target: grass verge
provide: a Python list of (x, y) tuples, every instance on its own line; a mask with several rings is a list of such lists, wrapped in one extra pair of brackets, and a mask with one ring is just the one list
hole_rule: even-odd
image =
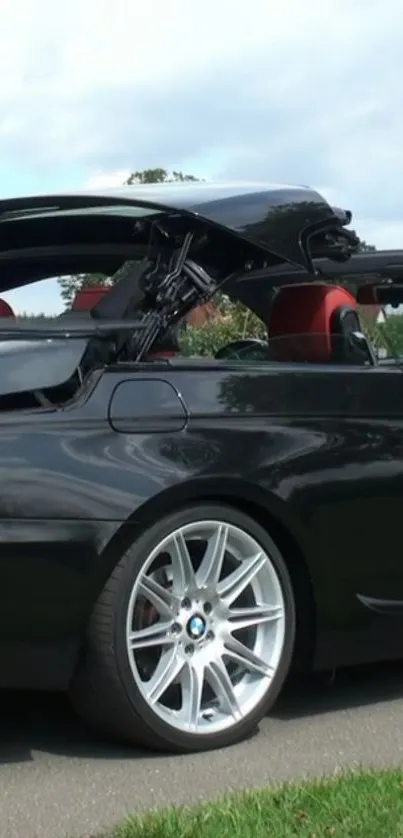
[(215, 801), (193, 807), (169, 808), (129, 819), (103, 838), (330, 838), (403, 838), (403, 770), (357, 771), (340, 774), (331, 779), (232, 794)]

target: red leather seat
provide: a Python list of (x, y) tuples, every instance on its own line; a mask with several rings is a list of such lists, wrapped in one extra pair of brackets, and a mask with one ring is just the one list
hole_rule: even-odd
[(0, 298), (0, 317), (16, 317), (12, 308), (7, 302)]
[(338, 286), (312, 283), (282, 287), (277, 293), (272, 303), (269, 324), (269, 344), (270, 358), (277, 361), (323, 363), (335, 360), (342, 361), (343, 347), (347, 343), (346, 338), (351, 331), (360, 329), (355, 299), (347, 289)]
[(176, 357), (177, 353), (176, 351), (167, 351), (169, 350), (163, 351), (153, 351), (152, 348), (147, 357), (155, 360), (162, 359), (170, 359)]
[(101, 298), (106, 295), (110, 288), (106, 286), (91, 286), (93, 287), (84, 288), (77, 291), (73, 300), (71, 308), (72, 311), (90, 311)]

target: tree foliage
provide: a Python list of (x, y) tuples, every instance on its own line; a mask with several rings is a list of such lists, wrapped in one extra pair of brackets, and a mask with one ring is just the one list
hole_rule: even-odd
[(365, 240), (361, 240), (360, 244), (358, 248), (358, 252), (374, 252), (376, 251), (376, 247), (374, 245), (368, 244)]
[(186, 174), (180, 171), (176, 171), (168, 172), (165, 168), (159, 168), (140, 170), (131, 173), (125, 182), (125, 185), (161, 183), (166, 182), (196, 182), (201, 180), (192, 174)]

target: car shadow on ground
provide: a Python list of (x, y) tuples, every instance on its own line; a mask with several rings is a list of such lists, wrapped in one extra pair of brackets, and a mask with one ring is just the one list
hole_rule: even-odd
[(295, 719), (329, 713), (403, 699), (403, 660), (387, 664), (367, 665), (338, 670), (333, 676), (329, 673), (323, 673), (301, 677), (294, 676), (287, 684), (275, 706), (271, 711), (270, 716), (280, 720)]
[[(2, 720), (2, 731), (0, 745), (0, 764), (25, 762), (33, 759), (33, 753), (38, 751), (69, 757), (96, 759), (128, 759), (161, 756), (148, 751), (120, 746), (99, 737), (76, 716), (64, 695), (29, 693), (0, 692), (0, 716)], [(270, 714), (275, 719), (284, 721), (392, 701), (403, 698), (403, 661), (375, 666), (365, 666), (339, 671), (333, 683), (329, 684), (329, 679), (321, 676), (292, 677)]]

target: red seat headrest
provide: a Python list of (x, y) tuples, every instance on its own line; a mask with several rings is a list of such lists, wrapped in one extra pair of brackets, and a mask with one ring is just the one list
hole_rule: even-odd
[(88, 311), (92, 309), (101, 298), (107, 294), (110, 289), (108, 286), (94, 286), (92, 287), (84, 288), (77, 291), (71, 307), (72, 311)]
[(10, 305), (7, 302), (0, 298), (0, 317), (15, 317), (14, 312)]
[(330, 360), (332, 353), (332, 315), (340, 308), (347, 306), (352, 309), (356, 310), (356, 301), (349, 291), (339, 286), (311, 283), (283, 287), (277, 292), (272, 303), (269, 324), (269, 344), (271, 358), (280, 361), (307, 361), (313, 363), (322, 363)]
[(150, 358), (157, 360), (160, 359), (170, 359), (175, 357), (177, 353), (174, 351), (160, 351), (156, 350), (154, 353), (151, 349), (147, 357)]

